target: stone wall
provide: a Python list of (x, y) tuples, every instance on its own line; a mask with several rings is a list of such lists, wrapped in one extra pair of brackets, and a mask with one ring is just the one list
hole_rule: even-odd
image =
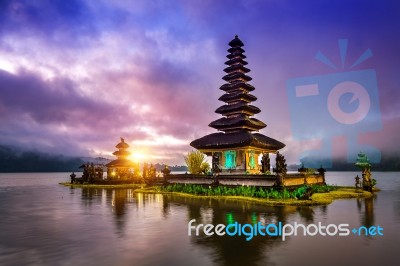
[(269, 187), (274, 185), (276, 181), (276, 176), (270, 175), (244, 175), (246, 176), (240, 175), (220, 175), (219, 174), (218, 179), (219, 184), (223, 185), (232, 186), (262, 186)]
[(299, 174), (287, 174), (285, 178), (284, 179), (284, 186), (300, 186), (304, 184), (323, 184), (324, 182), (324, 177), (323, 175), (313, 174), (309, 175)]
[(215, 179), (211, 176), (199, 175), (185, 174), (170, 174), (172, 175), (168, 175), (167, 180), (168, 183), (173, 184), (194, 184), (209, 185), (213, 184), (214, 180)]

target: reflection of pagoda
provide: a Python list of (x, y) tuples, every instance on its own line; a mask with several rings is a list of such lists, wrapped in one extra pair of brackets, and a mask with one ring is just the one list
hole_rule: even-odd
[(245, 67), (246, 64), (242, 41), (237, 36), (228, 44), (232, 47), (228, 49), (229, 54), (227, 55), (228, 61), (224, 63), (229, 66), (223, 70), (228, 74), (222, 78), (228, 82), (219, 88), (226, 92), (218, 99), (226, 104), (216, 109), (216, 113), (223, 115), (223, 117), (210, 123), (209, 126), (222, 132), (210, 134), (199, 139), (192, 141), (190, 145), (204, 153), (213, 157), (213, 169), (215, 170), (217, 165), (223, 172), (227, 171), (241, 173), (247, 172), (252, 173), (259, 173), (260, 169), (258, 163), (258, 158), (260, 154), (265, 154), (265, 159), (267, 159), (268, 153), (274, 153), (285, 146), (283, 143), (258, 133), (251, 133), (266, 127), (265, 123), (251, 116), (260, 112), (260, 109), (250, 104), (258, 98), (249, 93), (256, 88), (246, 82), (253, 79), (244, 73), (251, 71)]
[(129, 145), (125, 142), (123, 138), (121, 138), (121, 142), (116, 145), (116, 148), (119, 149), (112, 154), (118, 157), (117, 158), (117, 159), (107, 164), (107, 179), (112, 180), (124, 180), (133, 178), (135, 164), (126, 158), (131, 154), (127, 149), (129, 148)]
[[(264, 225), (281, 222), (285, 224), (299, 214), (303, 218), (302, 214), (297, 206), (267, 206), (245, 201), (223, 201), (220, 199), (207, 199), (187, 197), (171, 194), (162, 194), (163, 202), (166, 201), (168, 205), (164, 208), (170, 207), (172, 212), (178, 205), (180, 209), (184, 206), (187, 206), (186, 223), (195, 218), (196, 222), (192, 225), (205, 224), (228, 224), (236, 222), (240, 224), (254, 224), (260, 222)], [(272, 261), (270, 261), (271, 251), (285, 244), (280, 237), (276, 237), (257, 235), (253, 237), (251, 241), (246, 241), (244, 235), (238, 236), (219, 236), (215, 234), (211, 236), (205, 236), (201, 229), (198, 237), (195, 234), (195, 230), (191, 231), (190, 242), (195, 248), (206, 248), (208, 256), (212, 261), (214, 265), (270, 265)], [(314, 223), (314, 218), (309, 216), (310, 223)], [(304, 206), (304, 209), (313, 209), (310, 207)], [(286, 241), (291, 241), (290, 238)]]

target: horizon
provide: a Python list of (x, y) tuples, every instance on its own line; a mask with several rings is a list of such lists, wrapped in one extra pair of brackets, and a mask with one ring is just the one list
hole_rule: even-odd
[[(44, 153), (70, 156), (111, 157), (120, 137), (124, 137), (129, 145), (133, 160), (172, 165), (184, 165), (183, 155), (194, 149), (188, 145), (193, 140), (216, 131), (207, 125), (221, 116), (213, 112), (224, 103), (217, 100), (223, 93), (219, 88), (223, 82), (228, 43), (237, 34), (243, 42), (255, 96), (259, 99), (253, 104), (262, 110), (256, 117), (268, 125), (261, 133), (285, 143), (286, 147), (280, 151), (286, 157), (288, 164), (298, 164), (300, 156), (309, 149), (321, 146), (321, 139), (329, 137), (333, 143), (331, 158), (346, 158), (347, 139), (350, 135), (362, 144), (373, 146), (384, 155), (395, 155), (400, 148), (397, 133), (400, 128), (399, 77), (397, 73), (400, 66), (398, 32), (400, 5), (397, 1), (368, 2), (352, 1), (294, 3), (269, 1), (235, 2), (191, 2), (171, 1), (125, 3), (119, 0), (113, 3), (81, 1), (50, 1), (45, 4), (26, 1), (9, 1), (0, 5), (1, 26), (0, 31), (0, 145), (26, 150), (36, 150)], [(379, 104), (375, 112), (367, 114), (380, 122), (366, 128), (357, 128), (330, 133), (336, 124), (313, 125), (313, 117), (303, 117), (301, 112), (294, 116), (288, 87), (289, 81), (305, 77), (319, 77), (336, 73), (370, 70), (376, 73), (377, 97), (370, 98)], [(297, 120), (309, 130), (300, 136), (294, 131)], [(344, 59), (338, 40), (347, 40), (347, 53)], [(369, 49), (372, 55), (352, 68), (353, 64)], [(319, 51), (337, 68), (320, 59), (315, 59)], [(353, 99), (344, 99), (351, 113)]]

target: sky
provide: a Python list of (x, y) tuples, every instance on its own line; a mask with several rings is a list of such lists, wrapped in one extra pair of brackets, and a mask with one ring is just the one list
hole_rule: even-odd
[[(373, 146), (384, 155), (397, 152), (400, 147), (398, 135), (400, 128), (400, 51), (400, 3), (396, 1), (287, 1), (283, 0), (215, 1), (207, 0), (169, 1), (41, 0), (2, 0), (0, 4), (0, 144), (24, 149), (71, 156), (95, 156), (110, 157), (121, 136), (131, 145), (132, 159), (157, 163), (184, 164), (183, 156), (192, 149), (189, 144), (193, 140), (216, 131), (207, 125), (221, 116), (213, 112), (222, 104), (218, 99), (224, 92), (219, 89), (223, 82), (228, 43), (237, 34), (243, 42), (255, 96), (259, 99), (253, 104), (263, 111), (255, 117), (269, 125), (261, 133), (281, 141), (287, 145), (282, 151), (289, 163), (295, 163), (310, 149), (319, 149), (324, 142), (331, 146), (333, 156), (345, 157), (350, 144), (347, 140)], [(327, 99), (335, 85), (345, 81), (354, 82), (365, 87), (366, 94), (357, 94), (356, 88), (338, 96), (337, 103), (345, 115), (356, 111), (367, 101), (368, 109), (363, 120), (355, 122), (349, 127), (329, 117), (331, 111)], [(320, 85), (320, 93), (307, 102), (292, 93), (306, 79)], [(363, 62), (352, 66), (365, 53)], [(326, 59), (316, 58), (318, 52)], [(371, 70), (369, 77), (361, 76)]]

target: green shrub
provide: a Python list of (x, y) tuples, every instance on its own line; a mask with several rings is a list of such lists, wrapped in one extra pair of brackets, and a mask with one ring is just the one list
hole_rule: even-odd
[(204, 154), (199, 151), (191, 151), (185, 156), (184, 157), (186, 163), (188, 167), (189, 172), (193, 174), (196, 174), (205, 173), (209, 171), (210, 167), (209, 163), (205, 161), (206, 157), (205, 154)]
[(235, 187), (217, 186), (215, 187), (190, 184), (174, 184), (161, 187), (161, 191), (168, 192), (180, 192), (192, 194), (196, 195), (211, 196), (239, 196), (252, 197), (272, 199), (299, 199), (303, 197), (309, 188), (311, 188), (311, 193), (323, 193), (331, 191), (336, 189), (336, 186), (322, 185), (313, 185), (309, 186), (305, 185), (294, 189), (285, 188), (282, 190), (277, 190), (273, 188), (263, 188), (251, 186), (239, 186)]

